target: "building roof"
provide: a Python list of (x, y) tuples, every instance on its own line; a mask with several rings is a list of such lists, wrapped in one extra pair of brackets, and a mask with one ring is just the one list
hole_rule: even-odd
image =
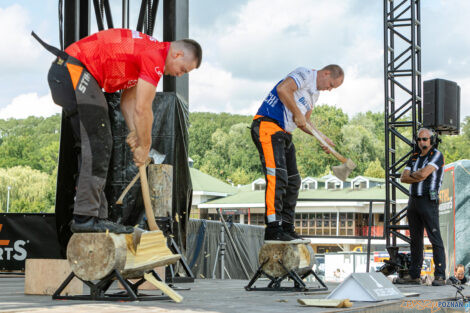
[(377, 178), (365, 176), (360, 175), (358, 176), (357, 176), (351, 179), (354, 180), (360, 179), (372, 181), (374, 182), (383, 183), (385, 184), (385, 179), (383, 178)]
[[(360, 190), (347, 189), (325, 190), (326, 189), (306, 190), (301, 190), (299, 193), (299, 199), (350, 199), (353, 201), (357, 199), (381, 199), (385, 200), (385, 187), (375, 187), (367, 189), (358, 189)], [(227, 197), (209, 201), (199, 206), (201, 208), (218, 204), (223, 205), (232, 204), (235, 206), (239, 205), (256, 204), (264, 205), (265, 194), (265, 190), (255, 191), (248, 190), (242, 186), (237, 193)], [(397, 190), (397, 199), (405, 199), (409, 198), (403, 193)]]
[(214, 177), (204, 173), (194, 168), (190, 168), (190, 172), (193, 189), (194, 192), (199, 192), (204, 194), (223, 195), (229, 195), (234, 194), (238, 192), (238, 188), (232, 186)]

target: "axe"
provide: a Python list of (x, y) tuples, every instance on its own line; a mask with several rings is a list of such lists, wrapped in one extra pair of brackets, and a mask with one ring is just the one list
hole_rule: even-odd
[(336, 166), (332, 167), (333, 174), (342, 181), (346, 181), (346, 180), (349, 175), (356, 167), (356, 165), (351, 159), (347, 159), (339, 153), (332, 148), (312, 126), (308, 123), (306, 123), (306, 127), (321, 144), (329, 148), (332, 155), (339, 160), (343, 164)]
[[(164, 160), (166, 156), (165, 155), (160, 153), (154, 149), (151, 149), (149, 153), (149, 157), (145, 163), (145, 167), (149, 165), (152, 161), (153, 163), (154, 164), (161, 164)], [(141, 175), (139, 171), (128, 185), (121, 194), (117, 201), (116, 200), (116, 204), (121, 205), (123, 204), (123, 200), (125, 196), (138, 179)]]

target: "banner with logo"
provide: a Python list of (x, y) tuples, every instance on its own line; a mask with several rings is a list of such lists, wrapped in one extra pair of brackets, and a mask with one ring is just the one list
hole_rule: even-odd
[(446, 262), (448, 274), (453, 275), (455, 264), (455, 218), (455, 182), (454, 175), (455, 173), (454, 166), (448, 164), (445, 168), (441, 187), (439, 193), (439, 213), (440, 229), (446, 254)]
[(56, 223), (54, 214), (31, 214), (9, 213), (2, 213), (0, 216), (0, 270), (24, 270), (26, 258), (40, 258), (57, 259), (62, 258), (60, 247), (57, 236)]

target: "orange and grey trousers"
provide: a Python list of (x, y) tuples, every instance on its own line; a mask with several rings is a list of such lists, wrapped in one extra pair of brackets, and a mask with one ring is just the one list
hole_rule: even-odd
[(266, 212), (265, 223), (271, 223), (276, 222), (280, 224), (283, 222), (294, 223), (295, 208), (301, 183), (300, 176), (298, 172), (296, 161), (295, 147), (292, 141), (292, 135), (281, 128), (275, 120), (265, 117), (255, 116), (251, 128), (251, 133), (253, 141), (258, 149), (262, 166), (265, 176), (266, 183), (265, 200), (265, 208)]

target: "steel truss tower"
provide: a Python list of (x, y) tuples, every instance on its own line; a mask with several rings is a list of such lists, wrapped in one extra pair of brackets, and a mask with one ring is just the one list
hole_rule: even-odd
[(403, 231), (409, 229), (408, 225), (399, 225), (406, 215), (407, 208), (397, 212), (397, 195), (398, 189), (408, 195), (408, 191), (399, 181), (400, 175), (413, 150), (414, 140), (408, 138), (415, 138), (416, 133), (422, 122), (422, 92), (420, 0), (404, 0), (400, 1), (384, 0), (384, 90), (385, 97), (384, 101), (385, 125), (385, 160), (386, 182), (385, 225), (386, 245), (392, 260), (398, 251), (397, 244), (397, 237), (409, 243), (410, 239)]

